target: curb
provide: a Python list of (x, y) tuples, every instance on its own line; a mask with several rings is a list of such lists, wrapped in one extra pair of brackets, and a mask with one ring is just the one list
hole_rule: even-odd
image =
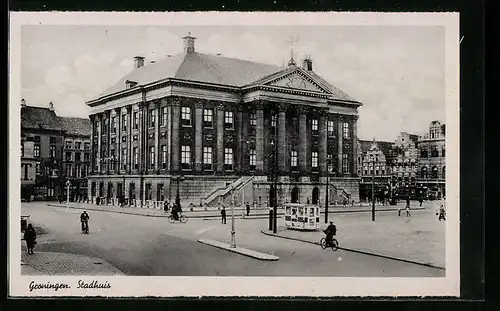
[[(437, 269), (447, 270), (443, 267), (431, 264), (423, 263), (415, 261), (380, 254), (364, 251), (353, 249), (338, 246), (338, 248), (346, 251), (358, 253), (366, 255), (378, 257), (393, 260), (424, 266)], [(313, 242), (296, 238), (287, 237), (280, 235), (264, 232), (264, 230), (261, 230), (261, 233), (265, 235), (284, 239), (302, 242), (311, 244), (316, 245), (320, 245), (320, 242)]]
[(197, 242), (210, 246), (228, 251), (249, 257), (265, 261), (275, 261), (280, 260), (278, 256), (262, 253), (255, 251), (243, 248), (237, 247), (232, 249), (228, 244), (221, 242), (213, 240), (198, 239)]

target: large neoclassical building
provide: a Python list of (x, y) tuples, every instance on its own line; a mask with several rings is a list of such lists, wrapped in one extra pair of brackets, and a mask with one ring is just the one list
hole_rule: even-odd
[(195, 52), (195, 38), (190, 35), (183, 38), (184, 50), (180, 54), (169, 56), (160, 61), (146, 63), (143, 57), (135, 57), (136, 68), (98, 97), (88, 102), (92, 127), (92, 170), (88, 180), (92, 199), (107, 197), (116, 203), (122, 193), (129, 205), (159, 207), (163, 200), (174, 199), (178, 190), (184, 207), (190, 204), (213, 206), (233, 200), (237, 206), (243, 201), (262, 206), (267, 206), (277, 192), (278, 202), (324, 203), (329, 167), (330, 200), (359, 199), (359, 182), (356, 165), (358, 108), (361, 104), (314, 73), (311, 59), (306, 59), (298, 66), (292, 58), (286, 68), (243, 60)]

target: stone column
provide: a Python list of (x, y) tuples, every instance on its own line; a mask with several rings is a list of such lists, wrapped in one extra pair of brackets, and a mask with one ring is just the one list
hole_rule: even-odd
[(356, 176), (357, 174), (357, 127), (357, 121), (359, 117), (357, 115), (353, 117), (352, 128), (352, 146), (353, 150), (352, 152), (353, 156), (353, 160), (352, 171), (353, 176)]
[(277, 142), (278, 170), (279, 173), (284, 174), (286, 171), (287, 164), (286, 129), (286, 113), (288, 106), (287, 104), (278, 104), (278, 115), (277, 122), (276, 126), (278, 126), (277, 132), (278, 132)]
[(267, 159), (264, 154), (264, 141), (265, 137), (264, 132), (264, 107), (265, 101), (260, 101), (255, 105), (256, 119), (256, 143), (255, 141), (256, 149), (256, 167), (255, 169), (257, 173), (263, 173), (264, 167), (264, 163)]
[(342, 128), (344, 120), (342, 116), (338, 114), (338, 161), (337, 172), (339, 176), (343, 176), (342, 158), (343, 160), (343, 130)]
[(160, 100), (156, 101), (154, 106), (155, 116), (155, 145), (155, 159), (154, 157), (155, 164), (154, 166), (157, 173), (159, 173), (160, 165), (160, 161), (159, 161), (161, 154), (159, 143), (160, 131)]
[(99, 174), (101, 173), (102, 163), (102, 118), (102, 114), (98, 114), (97, 117), (97, 126), (98, 124), (97, 131), (97, 160), (96, 158), (97, 164), (97, 170)]
[(127, 109), (127, 133), (126, 137), (127, 141), (127, 166), (128, 174), (130, 175), (131, 173), (133, 160), (132, 157), (132, 146), (133, 136), (132, 132), (133, 124), (133, 111), (132, 106), (128, 106)]
[(202, 163), (203, 151), (203, 113), (203, 102), (204, 101), (200, 100), (195, 103), (195, 172), (201, 172), (203, 167)]
[(171, 159), (171, 152), (172, 148), (171, 147), (172, 129), (172, 125), (171, 120), (172, 120), (171, 111), (171, 106), (169, 102), (166, 98), (165, 98), (161, 100), (164, 105), (166, 104), (166, 114), (167, 118), (166, 123), (166, 139), (167, 143), (166, 145), (167, 150), (166, 169), (170, 171)]
[(109, 176), (110, 172), (110, 164), (111, 162), (109, 160), (111, 152), (110, 150), (111, 148), (111, 110), (109, 110), (108, 109), (106, 118), (107, 120), (107, 142), (106, 155), (105, 155), (107, 159), (106, 163), (107, 173)]
[(221, 174), (224, 170), (224, 115), (224, 104), (220, 103), (217, 106), (217, 172)]
[[(242, 149), (241, 151), (243, 155), (242, 158), (241, 168), (242, 175), (247, 173), (248, 171), (249, 165), (248, 160), (249, 162), (248, 149), (249, 151), (248, 139), (249, 117), (248, 107), (244, 106), (242, 106), (242, 121), (241, 125), (242, 139), (243, 142), (241, 147)], [(244, 103), (241, 104), (244, 105)]]
[[(94, 151), (97, 146), (95, 145), (95, 141), (94, 137), (96, 136), (97, 130), (97, 129), (95, 125), (96, 116), (94, 115), (90, 115), (91, 129), (91, 140), (90, 142), (91, 146), (90, 150), (91, 154), (91, 171), (93, 175), (95, 172), (95, 166), (96, 160), (94, 154), (95, 156), (95, 152)], [(90, 181), (89, 184), (88, 189), (92, 189), (90, 187)]]
[(116, 174), (120, 174), (121, 164), (121, 108), (117, 108), (115, 109), (116, 127), (116, 131), (115, 135), (116, 143), (116, 148), (117, 150), (115, 152), (116, 156), (115, 167)]
[(236, 111), (237, 115), (236, 132), (236, 139), (237, 143), (236, 148), (236, 157), (235, 161), (236, 165), (235, 170), (237, 172), (243, 173), (243, 159), (244, 157), (243, 150), (245, 143), (243, 139), (243, 114), (244, 108), (242, 107), (243, 103), (239, 103), (237, 108)]
[(303, 106), (298, 106), (299, 120), (299, 162), (299, 169), (301, 174), (307, 173), (307, 161), (308, 157), (307, 155), (308, 151), (307, 136), (307, 107)]
[(180, 102), (179, 98), (175, 97), (171, 100), (172, 114), (172, 129), (171, 146), (172, 144), (171, 151), (171, 170), (178, 173), (180, 169), (179, 164), (179, 155), (180, 149), (179, 142), (180, 108)]
[(320, 111), (318, 130), (319, 138), (319, 156), (318, 160), (319, 164), (319, 171), (321, 176), (325, 176), (327, 173), (327, 116), (328, 110), (324, 109)]

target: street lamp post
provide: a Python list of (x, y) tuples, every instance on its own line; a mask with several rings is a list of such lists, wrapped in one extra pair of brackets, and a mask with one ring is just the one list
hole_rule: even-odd
[(329, 180), (330, 166), (331, 160), (329, 159), (327, 159), (327, 164), (326, 183), (326, 189), (325, 208), (325, 223), (328, 223), (328, 216), (329, 210), (328, 212), (329, 206)]
[(234, 184), (231, 188), (231, 209), (232, 215), (231, 234), (231, 243), (230, 247), (232, 248), (236, 248), (235, 233), (235, 227), (234, 208)]
[(69, 178), (66, 183), (67, 191), (67, 199), (66, 206), (67, 204), (67, 209), (69, 209), (69, 205), (70, 195), (69, 196), (71, 183), (69, 180)]
[(278, 154), (277, 150), (278, 146), (277, 142), (278, 136), (278, 118), (276, 118), (275, 129), (275, 139), (276, 143), (274, 147), (274, 152), (273, 157), (274, 155), (273, 175), (274, 179), (273, 178), (274, 186), (274, 208), (273, 212), (274, 216), (273, 223), (273, 233), (277, 233), (277, 215), (278, 193), (277, 189), (278, 185), (278, 181), (277, 183), (278, 177), (277, 167), (278, 163)]
[(375, 221), (375, 182), (375, 158), (372, 153), (371, 155), (372, 161), (372, 221)]

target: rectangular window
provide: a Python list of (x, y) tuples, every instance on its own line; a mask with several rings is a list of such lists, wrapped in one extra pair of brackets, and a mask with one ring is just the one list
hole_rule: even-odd
[(84, 161), (86, 162), (90, 161), (90, 154), (88, 153), (84, 153)]
[(343, 172), (344, 174), (349, 173), (349, 167), (348, 156), (347, 154), (343, 154), (342, 157), (342, 162)]
[(298, 165), (298, 152), (296, 151), (291, 151), (291, 166), (292, 168), (296, 168)]
[(51, 144), (55, 144), (56, 142), (56, 137), (52, 137), (52, 135), (50, 138), (50, 142)]
[(213, 161), (213, 151), (211, 146), (205, 146), (203, 150), (203, 159), (204, 169), (212, 169)]
[(40, 162), (37, 162), (36, 165), (36, 173), (37, 175), (41, 173), (41, 166)]
[(116, 133), (116, 118), (113, 116), (111, 119), (111, 127), (112, 133)]
[(335, 129), (334, 125), (334, 121), (328, 120), (327, 125), (328, 136), (334, 136), (334, 129)]
[(121, 129), (122, 131), (126, 131), (127, 129), (127, 114), (124, 114), (120, 117), (122, 118), (121, 123)]
[(316, 119), (312, 119), (311, 122), (311, 127), (312, 131), (318, 131), (318, 120)]
[(149, 160), (149, 165), (150, 169), (154, 169), (155, 165), (155, 148), (154, 146), (150, 146), (149, 149), (149, 153), (150, 157)]
[(64, 174), (68, 177), (72, 177), (72, 166), (69, 164), (67, 164), (66, 167), (66, 174)]
[(203, 117), (204, 127), (208, 128), (212, 128), (213, 126), (213, 110), (211, 109), (204, 109), (203, 113)]
[(166, 126), (167, 124), (167, 107), (162, 107), (161, 110), (161, 124), (159, 125), (163, 126)]
[(251, 149), (249, 150), (250, 158), (250, 167), (253, 171), (255, 169), (256, 163), (256, 151), (255, 149)]
[(139, 116), (138, 112), (134, 112), (133, 115), (134, 122), (133, 125), (133, 129), (138, 129), (139, 120)]
[[(81, 160), (81, 154), (82, 153), (78, 152), (76, 153), (75, 154), (75, 161), (80, 162)], [(114, 154), (114, 149), (113, 152)]]
[(277, 115), (275, 114), (274, 113), (271, 117), (271, 127), (275, 127), (276, 125)]
[(343, 132), (343, 138), (350, 138), (349, 123), (347, 122), (343, 122), (342, 126)]
[(138, 149), (139, 148), (135, 147), (133, 149), (133, 153), (134, 169), (138, 170), (136, 169), (138, 169)]
[(251, 112), (250, 115), (250, 124), (251, 126), (255, 126), (256, 124), (256, 114), (255, 112)]
[(231, 111), (224, 111), (224, 127), (227, 129), (232, 129), (234, 127), (233, 120), (233, 112)]
[(121, 156), (122, 164), (121, 162), (122, 166), (122, 169), (126, 169), (127, 157), (127, 150), (128, 149), (124, 148), (122, 150), (122, 158)]
[(81, 177), (81, 166), (79, 165), (75, 165), (75, 169), (76, 177), (79, 178)]
[(232, 170), (233, 168), (233, 149), (231, 148), (224, 148), (224, 165), (226, 170)]
[(70, 152), (66, 152), (66, 158), (65, 156), (66, 161), (71, 161), (72, 159), (72, 155), (71, 157), (72, 153)]
[(183, 168), (187, 168), (187, 170), (190, 166), (191, 160), (191, 153), (190, 146), (186, 145), (182, 145), (184, 146), (181, 146), (181, 161)]
[(155, 110), (153, 109), (151, 110), (149, 110), (149, 126), (150, 128), (154, 128), (155, 124)]
[(311, 155), (312, 165), (313, 168), (317, 168), (318, 166), (318, 152), (313, 151)]
[(51, 145), (49, 148), (49, 154), (51, 158), (55, 158), (56, 156), (56, 147), (55, 145)]
[(189, 107), (184, 107), (181, 107), (181, 121), (183, 126), (191, 126), (191, 108)]
[(165, 169), (167, 168), (167, 146), (165, 145), (161, 145), (161, 158), (162, 168)]
[(24, 157), (24, 143), (21, 143), (21, 157)]

